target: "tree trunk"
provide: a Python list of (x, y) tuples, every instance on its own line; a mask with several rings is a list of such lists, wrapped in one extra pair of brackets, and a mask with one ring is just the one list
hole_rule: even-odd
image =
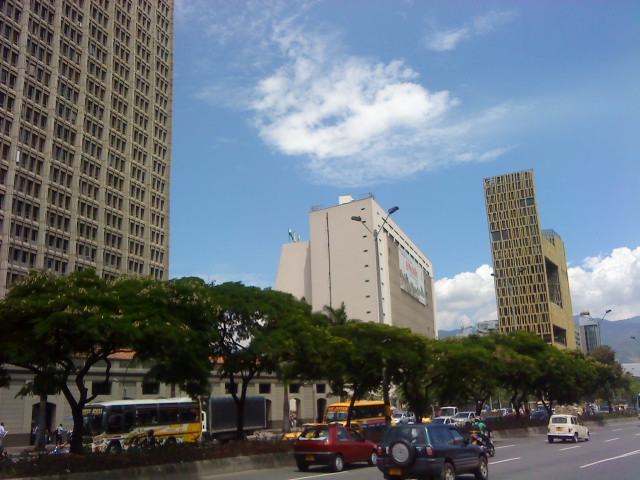
[(38, 427), (35, 442), (35, 448), (39, 451), (44, 451), (46, 447), (46, 433), (47, 429), (46, 422), (47, 395), (40, 395), (40, 400), (38, 413), (37, 426)]
[(71, 437), (70, 446), (70, 453), (79, 454), (83, 454), (83, 436), (84, 432), (83, 419), (83, 409), (81, 405), (72, 406), (72, 413), (74, 425)]
[(288, 395), (289, 391), (289, 385), (288, 381), (284, 381), (283, 384), (284, 391), (283, 412), (283, 425), (282, 429), (283, 433), (287, 433), (291, 432), (290, 412), (289, 397)]
[(386, 429), (389, 429), (391, 425), (391, 419), (390, 396), (389, 392), (390, 388), (389, 376), (387, 371), (386, 362), (383, 361), (382, 381), (383, 393), (383, 397), (385, 413), (385, 419)]

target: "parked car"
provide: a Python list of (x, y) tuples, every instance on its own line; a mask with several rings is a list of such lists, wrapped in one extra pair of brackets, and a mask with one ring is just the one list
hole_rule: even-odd
[(530, 420), (535, 421), (546, 421), (549, 417), (549, 415), (547, 411), (543, 410), (536, 410), (531, 414), (530, 419)]
[(411, 424), (416, 422), (416, 418), (413, 412), (395, 412), (392, 416), (391, 420), (394, 425), (399, 424)]
[(329, 465), (332, 471), (338, 472), (343, 470), (345, 464), (359, 462), (367, 462), (371, 466), (376, 465), (377, 455), (376, 444), (366, 439), (359, 433), (353, 429), (337, 425), (310, 425), (305, 427), (294, 443), (294, 455), (297, 466), (300, 471), (306, 471), (311, 464)]
[(470, 426), (475, 422), (476, 418), (475, 412), (458, 412), (453, 418), (453, 422), (457, 425), (461, 427), (466, 427)]
[(477, 480), (487, 480), (489, 476), (487, 455), (480, 446), (473, 445), (466, 440), (459, 429), (455, 425), (431, 424), (401, 425), (391, 427), (386, 433), (377, 450), (378, 456), (377, 466), (386, 479), (398, 480), (412, 478), (436, 478), (448, 480), (453, 480), (459, 475), (473, 473)]
[(547, 436), (549, 443), (553, 443), (556, 438), (561, 439), (565, 441), (569, 439), (576, 443), (581, 439), (588, 441), (590, 438), (590, 434), (588, 428), (582, 424), (578, 417), (574, 415), (557, 414), (551, 416), (548, 426)]
[(430, 423), (435, 424), (443, 424), (450, 425), (454, 424), (453, 417), (445, 416), (439, 416), (441, 417), (436, 417), (432, 419)]
[(438, 412), (438, 416), (448, 416), (452, 417), (457, 414), (459, 410), (458, 409), (457, 407), (447, 406), (445, 406), (440, 408)]

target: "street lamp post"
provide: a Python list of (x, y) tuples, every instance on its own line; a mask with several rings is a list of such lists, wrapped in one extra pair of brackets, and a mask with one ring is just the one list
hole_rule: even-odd
[(382, 297), (381, 281), (379, 252), (378, 237), (384, 226), (387, 223), (389, 216), (399, 210), (399, 207), (395, 206), (390, 208), (381, 226), (377, 229), (371, 230), (365, 223), (360, 216), (352, 216), (351, 220), (359, 222), (373, 235), (374, 241), (374, 248), (376, 263), (375, 261), (376, 271), (377, 287), (378, 307), (379, 323), (384, 323), (384, 315)]
[(601, 328), (601, 324), (607, 314), (611, 312), (611, 309), (607, 309), (602, 317), (597, 321), (598, 331), (598, 346), (602, 346)]
[[(373, 236), (374, 240), (375, 248), (374, 247), (377, 286), (378, 314), (378, 323), (384, 324), (384, 314), (382, 298), (381, 276), (380, 269), (380, 258), (378, 240), (378, 236), (387, 222), (390, 215), (399, 210), (398, 205), (390, 208), (380, 227), (372, 231), (365, 223), (360, 216), (352, 216), (351, 220), (361, 223)], [(390, 412), (390, 401), (389, 384), (385, 359), (383, 357), (382, 374), (383, 399), (385, 406), (385, 422), (388, 429), (391, 423)]]
[[(513, 279), (510, 277), (505, 278), (500, 276), (496, 273), (490, 273), (495, 278), (502, 278), (507, 280), (507, 285), (509, 293), (511, 309), (512, 313), (514, 326), (514, 330), (518, 330), (517, 316), (515, 310), (515, 298), (513, 292)], [(518, 271), (518, 275), (519, 275), (526, 270), (526, 267), (521, 267)]]

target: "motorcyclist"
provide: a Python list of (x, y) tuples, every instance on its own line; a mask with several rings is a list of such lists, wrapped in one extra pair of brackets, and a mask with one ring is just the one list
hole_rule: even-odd
[(481, 436), (484, 436), (488, 438), (490, 437), (490, 432), (487, 426), (484, 422), (482, 416), (478, 416), (472, 426), (473, 430), (478, 430)]

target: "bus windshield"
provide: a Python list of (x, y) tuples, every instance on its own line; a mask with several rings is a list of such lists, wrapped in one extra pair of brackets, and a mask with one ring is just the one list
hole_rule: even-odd
[(326, 416), (326, 423), (341, 421), (346, 421), (347, 419), (347, 412), (345, 411), (327, 411)]
[(91, 407), (83, 409), (83, 421), (84, 433), (87, 435), (97, 435), (102, 433), (105, 429), (104, 424), (104, 418), (106, 414), (106, 410), (102, 407)]

